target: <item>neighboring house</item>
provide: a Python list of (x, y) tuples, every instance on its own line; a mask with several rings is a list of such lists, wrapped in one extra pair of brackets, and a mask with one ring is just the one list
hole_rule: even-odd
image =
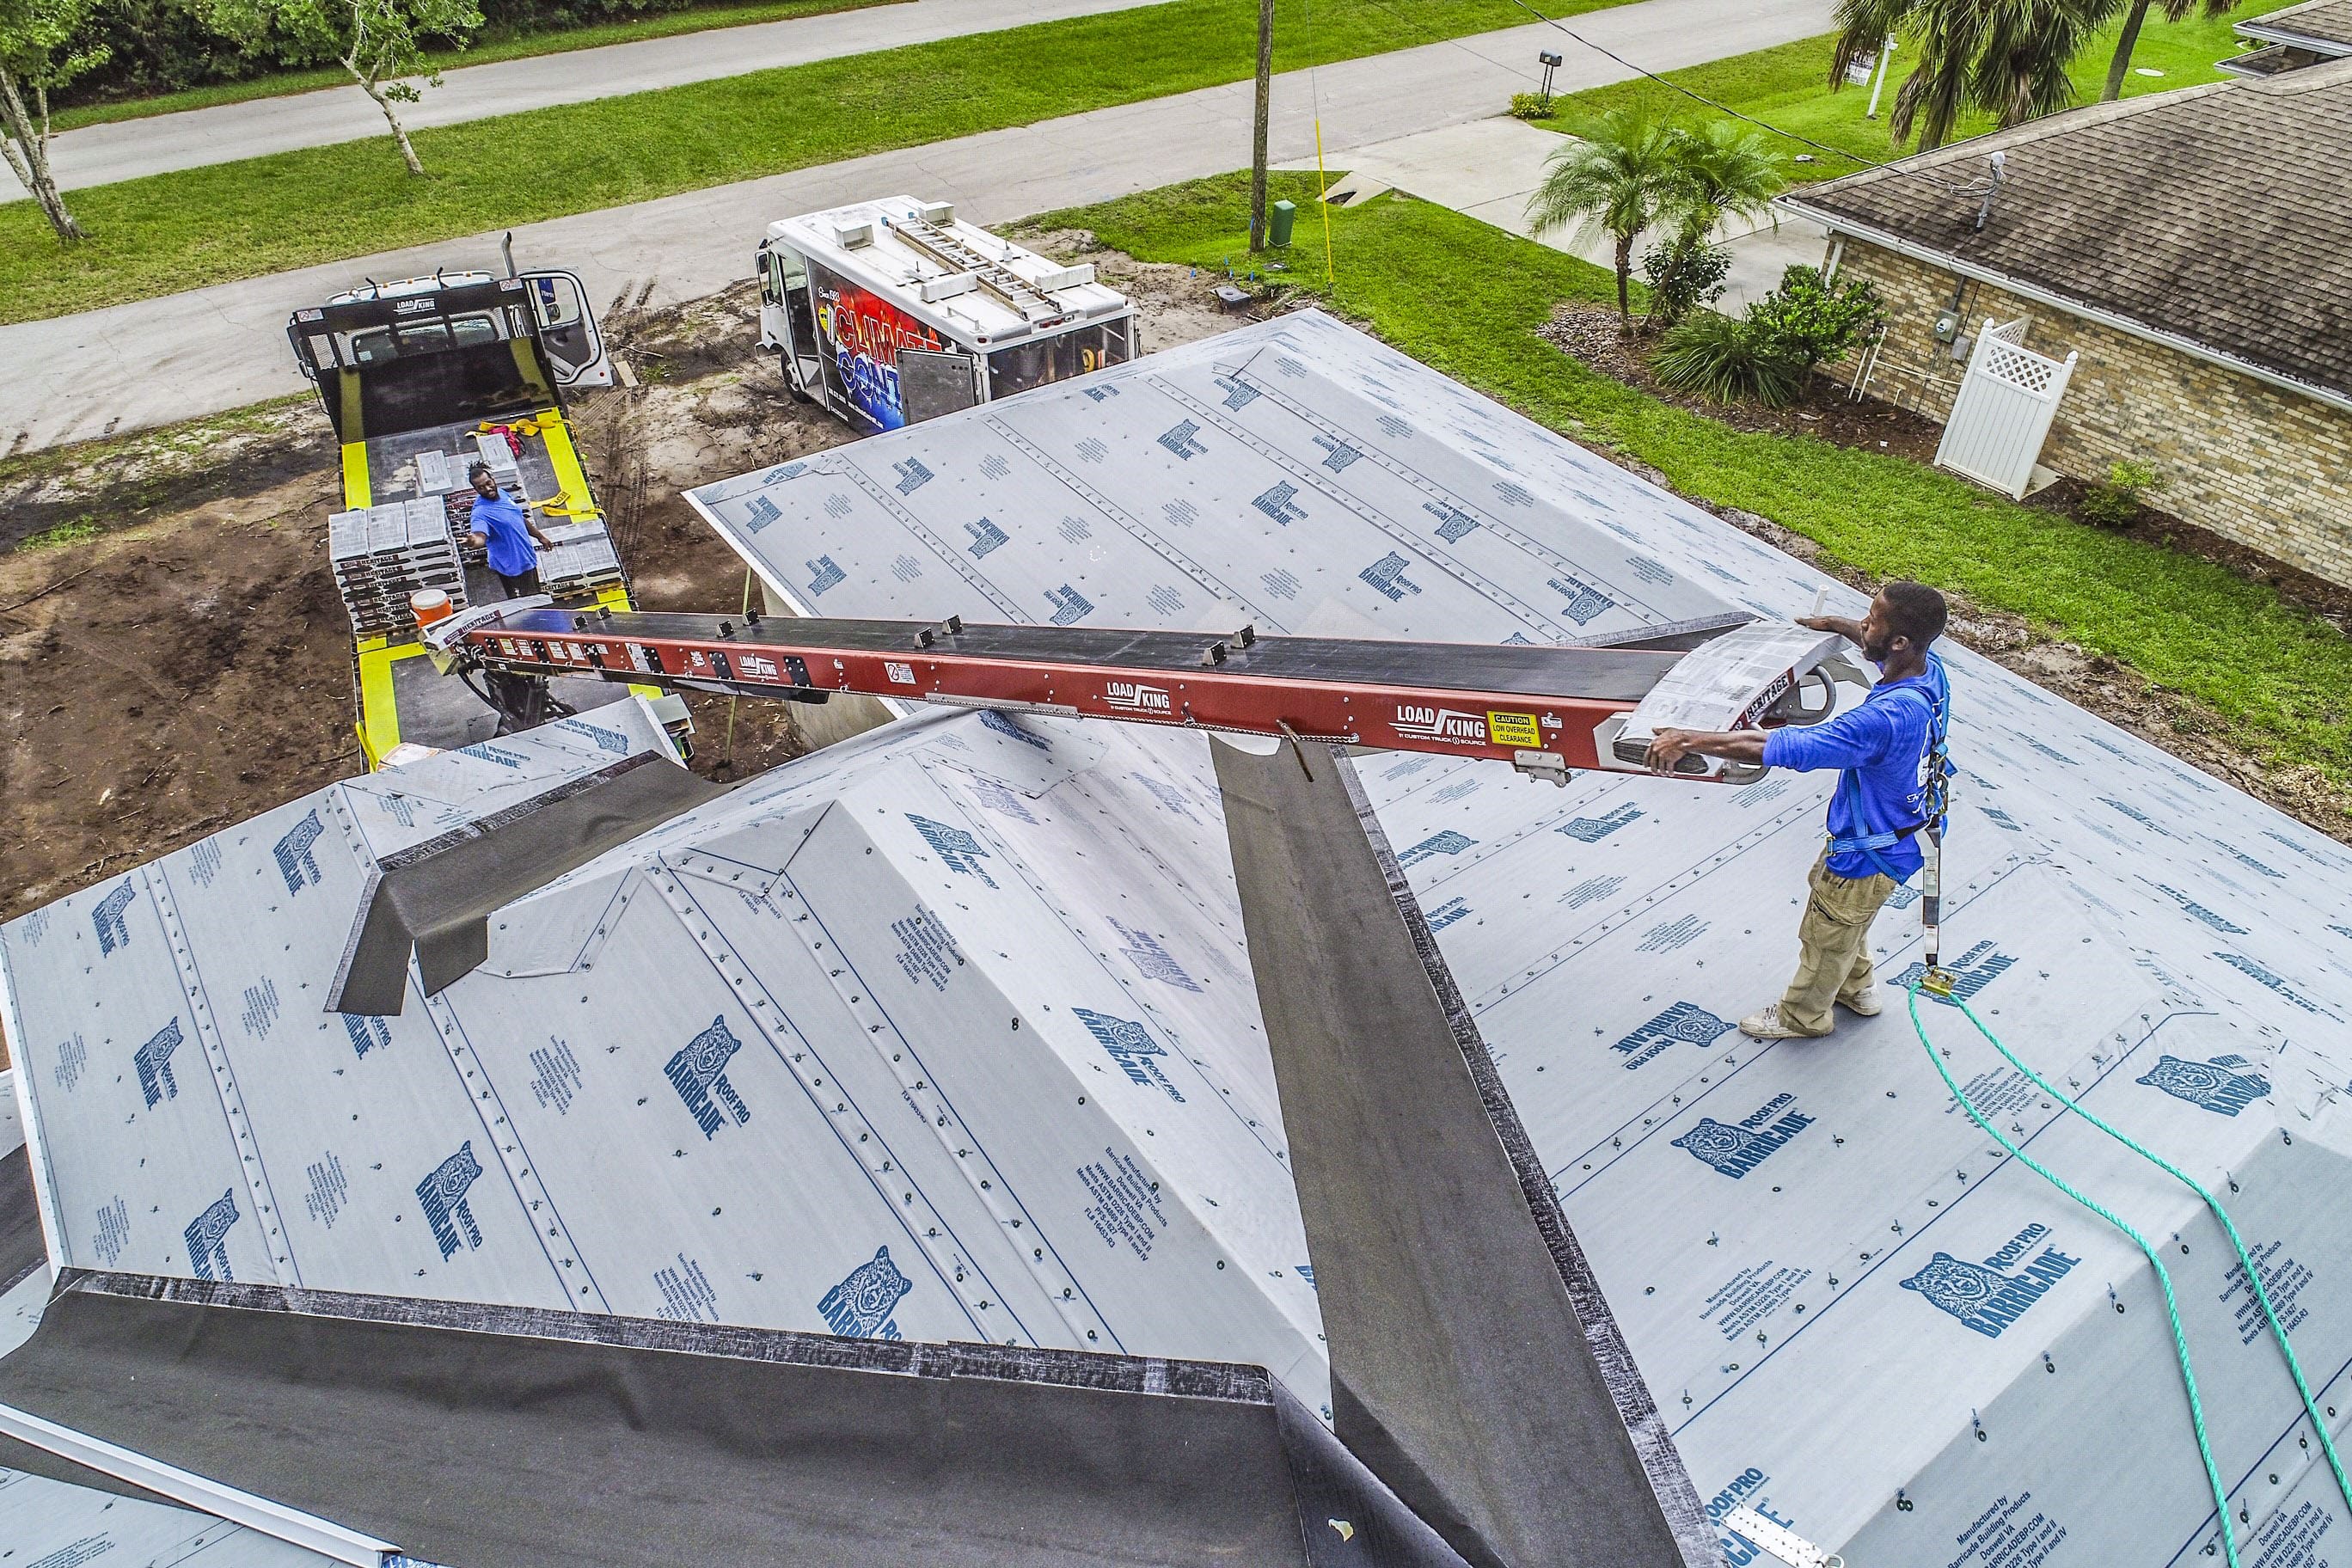
[[(2079, 109), (1791, 194), (1780, 205), (1830, 230), (1830, 267), (1874, 283), (1888, 306), (1886, 335), (1871, 369), (1870, 393), (1945, 420), (1968, 368), (1969, 347), (1987, 320), (2027, 324), (2005, 333), (2057, 360), (2078, 356), (2039, 460), (2063, 474), (2097, 480), (2120, 460), (2153, 468), (2162, 510), (2338, 584), (2352, 584), (2352, 59), (2263, 79), (2233, 80)], [(1997, 192), (1985, 200), (1994, 151), (2005, 164)]]
[(2352, 0), (2306, 0), (2302, 4), (2236, 23), (2234, 29), (2242, 40), (2263, 47), (2216, 63), (2222, 71), (2242, 76), (2266, 77), (2352, 56)]

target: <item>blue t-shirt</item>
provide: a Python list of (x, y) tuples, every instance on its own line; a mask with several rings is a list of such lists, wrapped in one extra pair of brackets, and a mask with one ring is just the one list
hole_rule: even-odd
[[(1875, 685), (1863, 704), (1827, 722), (1809, 727), (1787, 726), (1769, 732), (1762, 759), (1767, 765), (1797, 771), (1851, 770), (1854, 779), (1832, 795), (1826, 823), (1832, 838), (1862, 837), (1921, 825), (1927, 810), (1935, 705), (1948, 702), (1948, 685), (1940, 660), (1931, 654), (1921, 675)], [(1899, 882), (1907, 881), (1924, 859), (1915, 833), (1875, 853)], [(1827, 868), (1843, 877), (1865, 878), (1882, 870), (1866, 853), (1855, 850), (1830, 855)]]
[(537, 568), (537, 554), (528, 528), (526, 509), (501, 494), (494, 498), (476, 497), (470, 515), (470, 531), (487, 537), (487, 562), (491, 571), (505, 575), (519, 575)]

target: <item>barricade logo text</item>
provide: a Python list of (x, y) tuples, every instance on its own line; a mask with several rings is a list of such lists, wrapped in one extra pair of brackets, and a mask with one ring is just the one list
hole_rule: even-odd
[(739, 1126), (749, 1123), (750, 1112), (726, 1076), (725, 1067), (742, 1044), (726, 1026), (722, 1014), (671, 1057), (664, 1070), (708, 1141), (724, 1124), (721, 1105)]
[(472, 1184), (483, 1174), (483, 1168), (476, 1159), (469, 1140), (419, 1183), (415, 1190), (422, 1210), (446, 1262), (460, 1247), (459, 1227), (463, 1229), (465, 1244), (477, 1250), (483, 1245), (483, 1236), (471, 1213), (466, 1196)]
[(1614, 1043), (1612, 1048), (1627, 1057), (1625, 1067), (1630, 1069), (1643, 1066), (1677, 1042), (1708, 1046), (1732, 1028), (1733, 1025), (1691, 1002), (1677, 1002)]
[(186, 1226), (184, 1235), (187, 1246), (191, 1268), (199, 1279), (234, 1282), (224, 1241), (228, 1232), (240, 1217), (232, 1189), (210, 1205)]
[(92, 909), (93, 930), (102, 956), (127, 946), (129, 935), (124, 915), (136, 894), (127, 879), (100, 900)]
[(273, 855), (289, 893), (298, 893), (306, 886), (315, 886), (321, 880), (312, 849), (324, 830), (314, 808), (273, 846)]
[(1139, 1023), (1104, 1015), (1082, 1007), (1072, 1010), (1125, 1074), (1137, 1085), (1160, 1089), (1173, 1100), (1182, 1104), (1184, 1097), (1169, 1079), (1157, 1060), (1167, 1053)]
[(1598, 818), (1578, 817), (1559, 826), (1555, 831), (1581, 842), (1594, 843), (1643, 816), (1642, 809), (1630, 803), (1622, 803)]
[(1741, 1179), (1811, 1123), (1812, 1119), (1794, 1110), (1794, 1096), (1781, 1093), (1735, 1125), (1703, 1117), (1696, 1128), (1672, 1142), (1733, 1180)]
[(2024, 1265), (2022, 1272), (2013, 1275), (2003, 1270), (2014, 1267), (2049, 1234), (2047, 1226), (2030, 1226), (1983, 1263), (1965, 1261), (1939, 1250), (1919, 1272), (1901, 1282), (1904, 1289), (1920, 1293), (1927, 1301), (1979, 1334), (1995, 1339), (2082, 1261), (2046, 1245)]
[(341, 1016), (356, 1056), (362, 1059), (372, 1049), (387, 1047), (390, 1043), (390, 1029), (383, 1017), (346, 1014)]
[(835, 1334), (845, 1337), (874, 1338), (894, 1341), (903, 1338), (892, 1317), (896, 1305), (911, 1291), (911, 1284), (895, 1266), (886, 1246), (878, 1247), (873, 1258), (861, 1264), (823, 1297), (817, 1308)]
[(1408, 868), (1440, 855), (1454, 856), (1479, 842), (1455, 830), (1447, 829), (1421, 841), (1404, 851), (1398, 858), (1401, 868)]
[(134, 1068), (148, 1109), (152, 1110), (164, 1100), (176, 1098), (177, 1088), (169, 1065), (173, 1055), (184, 1040), (179, 1020), (175, 1016), (134, 1051)]
[(2251, 1069), (2247, 1058), (2231, 1054), (2200, 1062), (2185, 1060), (2165, 1054), (2149, 1072), (2135, 1080), (2210, 1111), (2232, 1117), (2272, 1091), (2272, 1084)]
[(1050, 752), (1052, 748), (1050, 741), (1021, 726), (1015, 719), (995, 710), (982, 710), (979, 719), (983, 727), (1043, 752)]
[(998, 887), (980, 862), (990, 855), (973, 835), (965, 830), (910, 813), (907, 816), (948, 869), (974, 877), (992, 889)]

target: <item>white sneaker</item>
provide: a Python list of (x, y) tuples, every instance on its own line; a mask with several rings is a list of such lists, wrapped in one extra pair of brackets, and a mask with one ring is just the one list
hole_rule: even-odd
[(1795, 1028), (1782, 1020), (1778, 1002), (1740, 1020), (1738, 1029), (1748, 1037), (1761, 1040), (1819, 1037), (1813, 1034)]
[(1875, 1017), (1884, 1011), (1884, 995), (1881, 988), (1874, 981), (1859, 992), (1850, 996), (1839, 996), (1835, 1002), (1860, 1017)]

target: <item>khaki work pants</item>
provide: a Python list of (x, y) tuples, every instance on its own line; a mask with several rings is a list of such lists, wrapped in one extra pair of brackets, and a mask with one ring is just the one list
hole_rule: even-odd
[(1827, 1035), (1833, 1026), (1832, 1008), (1837, 998), (1853, 996), (1872, 984), (1874, 974), (1867, 940), (1873, 921), (1897, 884), (1883, 873), (1853, 879), (1828, 870), (1825, 849), (1808, 876), (1811, 893), (1800, 928), (1801, 954), (1799, 966), (1780, 1004), (1780, 1017), (1786, 1026), (1809, 1035)]

